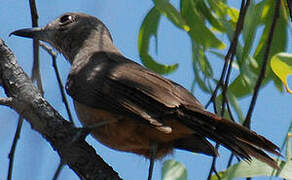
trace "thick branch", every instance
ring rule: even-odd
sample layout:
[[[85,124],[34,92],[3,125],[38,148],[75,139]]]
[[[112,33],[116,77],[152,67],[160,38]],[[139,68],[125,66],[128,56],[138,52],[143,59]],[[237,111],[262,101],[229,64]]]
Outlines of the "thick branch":
[[[51,145],[58,153],[63,161],[67,163],[71,169],[73,169],[81,179],[120,179],[117,173],[98,156],[93,148],[87,144],[83,137],[77,139],[75,134],[79,134],[80,130],[64,119],[50,105],[41,95],[40,91],[34,86],[31,80],[18,65],[15,57],[9,48],[5,45],[3,40],[0,38],[0,78],[6,94],[13,99],[13,109],[20,113],[31,124],[32,128],[39,132]]]

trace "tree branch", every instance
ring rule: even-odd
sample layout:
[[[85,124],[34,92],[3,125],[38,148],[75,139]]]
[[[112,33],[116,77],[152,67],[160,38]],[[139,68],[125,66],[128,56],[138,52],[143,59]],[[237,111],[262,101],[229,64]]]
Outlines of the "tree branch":
[[[245,126],[249,128],[250,128],[251,121],[251,117],[254,109],[260,87],[265,77],[266,73],[266,68],[269,57],[269,54],[276,26],[277,20],[279,18],[280,6],[281,1],[279,0],[277,0],[275,3],[275,7],[273,19],[267,42],[267,45],[264,54],[261,70],[257,81],[255,86],[253,95],[248,111],[246,118],[243,124]]]
[[[66,97],[63,83],[62,82],[61,78],[57,65],[56,59],[57,55],[53,50],[53,49],[41,42],[39,42],[41,47],[52,57],[52,61],[53,67],[55,71],[55,73],[58,83],[62,99],[62,100],[64,104],[68,115],[69,121],[73,123],[74,125],[72,114],[69,107],[69,104]]]
[[[230,46],[224,60],[225,60],[221,75],[221,76],[214,91],[213,92],[211,97],[209,101],[206,106],[207,107],[212,101],[214,105],[215,108],[216,106],[216,99],[217,93],[220,87],[222,87],[222,98],[223,96],[222,103],[221,115],[223,118],[225,110],[225,105],[227,101],[226,95],[228,87],[229,81],[230,76],[232,68],[232,63],[236,52],[239,36],[243,27],[245,16],[250,3],[250,0],[242,0],[241,5],[239,16]],[[208,179],[210,179],[213,171],[214,172],[215,172],[217,177],[219,177],[217,173],[216,172],[216,166],[215,168],[216,162],[216,158],[218,157],[213,157],[212,165],[211,166],[209,172]],[[216,144],[216,149],[218,149],[220,145]]]
[[[90,180],[93,179],[112,179],[116,180],[120,178],[117,173],[98,156],[93,148],[87,144],[83,137],[76,138],[76,134],[81,130],[72,125],[72,124],[61,117],[58,113],[42,96],[38,88],[34,86],[31,80],[17,63],[15,57],[9,48],[5,45],[3,40],[0,38],[0,78],[6,94],[9,97],[13,98],[14,105],[12,108],[19,113],[31,124],[32,128],[39,132],[51,145],[57,152],[63,161],[67,163],[72,170],[82,179]]]
[[[9,158],[9,164],[7,180],[11,180],[12,178],[12,173],[14,161],[14,157],[17,144],[17,143],[19,139],[22,127],[23,122],[23,118],[21,114],[20,113],[18,120],[17,128],[14,136],[13,142],[11,148],[11,149],[8,156]]]

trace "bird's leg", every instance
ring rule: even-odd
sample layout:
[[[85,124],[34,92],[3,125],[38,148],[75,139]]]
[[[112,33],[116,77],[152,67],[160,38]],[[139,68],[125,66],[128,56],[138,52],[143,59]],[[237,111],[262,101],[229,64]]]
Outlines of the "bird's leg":
[[[103,125],[114,123],[119,121],[116,119],[114,120],[104,120],[97,123],[96,123],[89,125],[84,126],[84,128],[90,129],[88,130],[90,131],[101,126],[105,126]]]
[[[150,150],[150,161],[148,173],[148,180],[151,180],[152,178],[153,171],[154,165],[154,160],[157,150],[157,143],[153,143],[152,145],[151,143]]]
[[[79,139],[81,138],[85,138],[90,132],[92,130],[101,126],[105,126],[104,125],[117,122],[119,120],[105,120],[94,124],[88,125],[83,126],[85,127],[79,128],[79,131],[75,134],[77,135],[73,138],[72,142],[74,142]]]

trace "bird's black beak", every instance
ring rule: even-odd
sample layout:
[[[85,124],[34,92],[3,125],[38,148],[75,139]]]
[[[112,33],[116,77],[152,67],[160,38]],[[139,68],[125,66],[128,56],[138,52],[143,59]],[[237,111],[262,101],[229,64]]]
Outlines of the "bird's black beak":
[[[37,27],[33,28],[28,28],[20,29],[10,33],[9,36],[14,35],[22,37],[30,38],[35,39],[42,40],[46,41],[48,35],[47,31],[43,28]]]

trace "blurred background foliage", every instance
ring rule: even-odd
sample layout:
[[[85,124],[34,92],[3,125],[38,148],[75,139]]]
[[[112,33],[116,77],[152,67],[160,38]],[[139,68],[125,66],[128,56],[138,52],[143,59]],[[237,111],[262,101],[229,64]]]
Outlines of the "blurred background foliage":
[[[179,9],[175,7],[167,0],[153,0],[154,5],[145,17],[139,31],[138,46],[139,54],[143,64],[150,69],[161,74],[168,74],[173,72],[179,67],[179,63],[175,64],[164,64],[154,59],[149,50],[150,46],[155,46],[158,53],[157,45],[159,37],[157,33],[161,16],[164,16],[178,28],[186,32],[192,45],[192,59],[188,60],[192,62],[194,77],[192,92],[197,88],[212,96],[217,84],[220,80],[219,77],[214,76],[214,62],[209,57],[210,54],[217,56],[223,61],[230,60],[226,58],[227,48],[232,42],[238,19],[240,14],[240,10],[229,6],[226,0],[180,0],[180,5]],[[275,6],[276,0],[264,0],[262,1],[250,0],[248,8],[245,16],[241,33],[238,37],[238,40],[232,65],[233,72],[226,93],[226,101],[229,102],[238,122],[243,123],[246,118],[242,111],[238,101],[244,97],[253,95],[257,80],[261,74],[261,70],[275,11]],[[288,32],[291,32],[290,23],[289,11],[286,0],[280,0],[279,14],[272,39],[266,71],[261,87],[262,89],[268,82],[273,82],[275,88],[281,92],[291,92],[288,85],[287,80],[288,75],[292,73],[292,54],[283,53],[287,51]],[[249,162],[240,162],[217,174],[213,175],[211,179],[218,179],[218,175],[223,179],[229,179],[239,177],[274,176],[285,178],[292,178],[292,167],[290,153],[290,147],[289,142],[286,149],[286,161],[278,160],[282,170],[275,171],[267,165],[256,160]],[[162,179],[187,179],[187,172],[183,165],[174,160],[169,160],[164,163],[162,170]],[[215,102],[222,102],[222,97],[219,93]],[[282,149],[289,141],[289,138],[285,138]],[[225,117],[230,117],[226,112]],[[154,44],[151,38],[155,39]],[[219,92],[222,94],[222,87]],[[220,105],[215,105],[220,109]],[[291,130],[291,122],[289,130]]]

